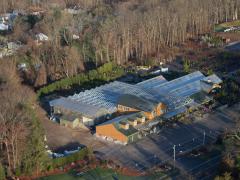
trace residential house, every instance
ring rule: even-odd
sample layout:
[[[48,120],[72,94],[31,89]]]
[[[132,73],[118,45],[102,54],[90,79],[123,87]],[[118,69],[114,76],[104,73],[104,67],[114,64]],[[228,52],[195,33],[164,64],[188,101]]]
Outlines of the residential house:
[[[40,45],[44,42],[48,41],[49,39],[49,38],[46,34],[42,33],[39,33],[35,35],[36,41],[37,44]]]

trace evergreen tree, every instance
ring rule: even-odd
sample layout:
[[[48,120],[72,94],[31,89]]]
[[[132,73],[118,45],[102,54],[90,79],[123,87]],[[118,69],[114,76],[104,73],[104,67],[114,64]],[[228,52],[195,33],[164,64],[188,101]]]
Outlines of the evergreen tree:
[[[184,62],[184,72],[189,73],[190,71],[190,62],[189,61],[185,59]]]
[[[5,180],[6,176],[5,178],[5,172],[4,168],[0,162],[0,180]]]
[[[43,130],[39,121],[33,112],[31,112],[32,116],[31,129],[31,133],[30,133],[28,142],[25,154],[24,155],[22,165],[22,170],[24,174],[30,174],[34,172],[34,171],[38,173],[42,171],[47,169],[49,161],[49,159],[46,152],[44,141],[44,135]]]

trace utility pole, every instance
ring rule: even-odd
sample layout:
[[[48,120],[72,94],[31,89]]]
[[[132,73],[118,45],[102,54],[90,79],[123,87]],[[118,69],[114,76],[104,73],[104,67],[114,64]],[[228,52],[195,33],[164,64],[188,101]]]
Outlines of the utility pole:
[[[203,138],[203,145],[205,145],[205,138],[206,134],[205,129],[203,135],[204,135]]]
[[[157,156],[158,155],[154,155],[154,164],[156,164]]]
[[[175,167],[176,154],[176,145],[173,146],[173,151],[174,155],[173,153],[174,157],[174,169]]]

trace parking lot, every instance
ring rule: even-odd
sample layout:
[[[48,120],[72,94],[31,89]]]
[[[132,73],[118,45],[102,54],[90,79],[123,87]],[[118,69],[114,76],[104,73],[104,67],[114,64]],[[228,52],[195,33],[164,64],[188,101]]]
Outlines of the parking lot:
[[[146,169],[153,167],[154,165],[166,163],[174,164],[174,152],[173,148],[175,144],[175,151],[176,159],[175,164],[183,173],[193,175],[199,175],[199,169],[205,171],[206,167],[210,170],[215,168],[220,159],[219,155],[213,156],[211,161],[205,160],[200,160],[197,158],[190,158],[184,155],[192,150],[207,144],[210,144],[215,141],[219,134],[227,130],[233,129],[235,126],[235,121],[240,119],[240,104],[239,104],[232,107],[216,110],[205,116],[199,120],[199,119],[190,124],[177,123],[174,127],[164,127],[159,134],[153,134],[146,137],[133,144],[130,144],[126,146],[114,144],[110,142],[101,141],[86,130],[73,130],[52,122],[48,119],[42,119],[44,127],[45,128],[49,146],[53,150],[57,150],[68,147],[73,147],[79,145],[85,145],[93,148],[94,151],[100,152],[103,159],[110,159],[125,167],[134,168],[140,172],[144,173]],[[202,163],[202,167],[198,165]]]
[[[174,160],[174,152],[173,148],[175,144],[175,152],[176,158],[175,165],[179,168],[185,173],[194,174],[204,167],[208,167],[206,165],[207,163],[212,166],[213,164],[217,165],[217,162],[221,159],[218,154],[212,157],[212,161],[205,160],[200,162],[194,158],[188,160],[184,155],[192,150],[205,145],[215,142],[219,134],[220,134],[226,130],[233,129],[235,126],[235,122],[240,116],[240,105],[236,105],[236,106],[228,108],[217,110],[204,118],[195,122],[191,124],[185,124],[179,123],[174,127],[169,127],[165,128],[158,134],[153,134],[149,136],[145,137],[141,140],[135,143],[124,146],[113,144],[109,144],[106,146],[101,148],[97,148],[98,151],[102,152],[107,159],[112,159],[121,164],[128,167],[137,169],[139,171],[143,172],[147,169],[152,167],[157,164],[165,163],[165,162],[173,164]],[[199,167],[198,168],[199,164],[206,164],[202,167]]]

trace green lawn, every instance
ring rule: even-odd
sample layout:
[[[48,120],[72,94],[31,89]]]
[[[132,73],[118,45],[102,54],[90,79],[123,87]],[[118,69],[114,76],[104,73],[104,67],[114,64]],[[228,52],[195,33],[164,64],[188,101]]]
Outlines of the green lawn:
[[[41,178],[38,180],[118,180],[147,180],[145,179],[151,180],[160,179],[158,178],[165,175],[160,173],[154,175],[148,176],[136,177],[132,177],[121,175],[117,173],[116,173],[112,170],[107,170],[99,168],[95,168],[97,169],[91,170],[89,171],[80,176],[76,176],[76,172],[72,172],[74,171],[65,174],[57,175],[50,176]]]

